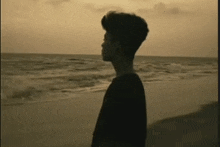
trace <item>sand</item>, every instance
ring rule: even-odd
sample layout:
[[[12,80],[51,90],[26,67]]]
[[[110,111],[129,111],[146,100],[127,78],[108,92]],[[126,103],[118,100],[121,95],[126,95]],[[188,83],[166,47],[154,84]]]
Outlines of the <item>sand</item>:
[[[192,79],[185,79],[177,81],[163,81],[155,83],[144,84],[146,93],[147,103],[148,133],[147,146],[180,146],[203,145],[212,146],[211,143],[217,143],[217,104],[209,105],[210,103],[218,101],[218,92],[217,75]],[[92,134],[105,92],[94,92],[96,93],[71,94],[65,99],[53,101],[14,105],[1,105],[1,146],[4,147],[89,147],[92,139]]]

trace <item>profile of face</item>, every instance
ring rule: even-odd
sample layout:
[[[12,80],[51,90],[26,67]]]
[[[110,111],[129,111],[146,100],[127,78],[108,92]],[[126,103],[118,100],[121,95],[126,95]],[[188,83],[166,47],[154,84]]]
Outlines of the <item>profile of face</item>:
[[[116,54],[118,52],[116,52],[119,47],[120,49],[120,45],[118,41],[112,41],[111,34],[107,33],[105,33],[104,37],[104,41],[101,46],[102,46],[102,55],[103,61],[112,61],[112,60]]]

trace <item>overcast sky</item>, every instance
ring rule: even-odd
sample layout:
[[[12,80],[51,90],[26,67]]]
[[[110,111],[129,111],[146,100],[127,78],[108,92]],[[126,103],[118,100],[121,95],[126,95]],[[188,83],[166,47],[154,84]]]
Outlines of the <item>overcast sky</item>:
[[[217,57],[218,46],[217,5],[217,0],[107,0],[109,1],[101,0],[1,0],[1,52],[24,53],[47,53],[70,54],[101,54],[101,45],[105,31],[101,28],[101,19],[108,11],[113,10],[127,12],[131,12],[144,18],[148,24],[150,31],[146,41],[142,45],[136,55],[163,56],[182,56],[205,57]]]

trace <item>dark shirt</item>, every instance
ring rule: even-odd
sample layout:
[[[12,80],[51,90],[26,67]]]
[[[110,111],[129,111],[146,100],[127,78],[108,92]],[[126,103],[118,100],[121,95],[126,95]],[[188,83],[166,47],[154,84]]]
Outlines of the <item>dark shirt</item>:
[[[146,136],[146,125],[147,121],[146,108],[145,94],[143,86],[141,80],[137,74],[126,74],[119,77],[114,78],[107,91],[104,97],[103,103],[99,114],[95,129],[93,134],[93,138],[92,147],[112,146],[116,146],[117,143],[125,144],[129,146],[140,147],[144,147]]]

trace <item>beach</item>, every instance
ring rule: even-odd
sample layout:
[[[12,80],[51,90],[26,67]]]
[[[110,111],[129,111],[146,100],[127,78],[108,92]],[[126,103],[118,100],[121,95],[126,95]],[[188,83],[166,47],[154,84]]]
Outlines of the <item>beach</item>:
[[[92,135],[100,108],[101,108],[103,97],[106,91],[98,91],[94,92],[90,92],[71,94],[73,93],[65,94],[64,98],[51,101],[41,101],[30,103],[17,103],[5,104],[1,106],[1,136],[1,146],[4,147],[88,147],[91,145]],[[218,76],[217,75],[212,75],[190,79],[185,79],[173,81],[161,81],[144,84],[146,94],[147,106],[147,119],[148,133],[147,146],[161,146],[161,142],[163,146],[169,145],[180,146],[200,145],[204,143],[204,140],[212,140],[211,142],[216,143],[217,141],[217,111],[210,108],[210,112],[216,112],[215,115],[210,115],[213,124],[209,125],[203,122],[210,121],[203,112],[202,107],[218,100]],[[191,134],[194,130],[190,127],[183,124],[179,129],[177,124],[172,122],[176,119],[180,120],[182,117],[185,121],[190,120],[191,123],[195,120],[202,123],[206,128],[198,126],[195,133]],[[178,139],[174,138],[176,130],[178,133]],[[164,127],[164,119],[167,125],[172,127]],[[190,136],[194,135],[198,139],[194,140]],[[213,146],[209,144],[209,142],[207,141],[207,146]],[[207,133],[211,134],[207,138]]]

